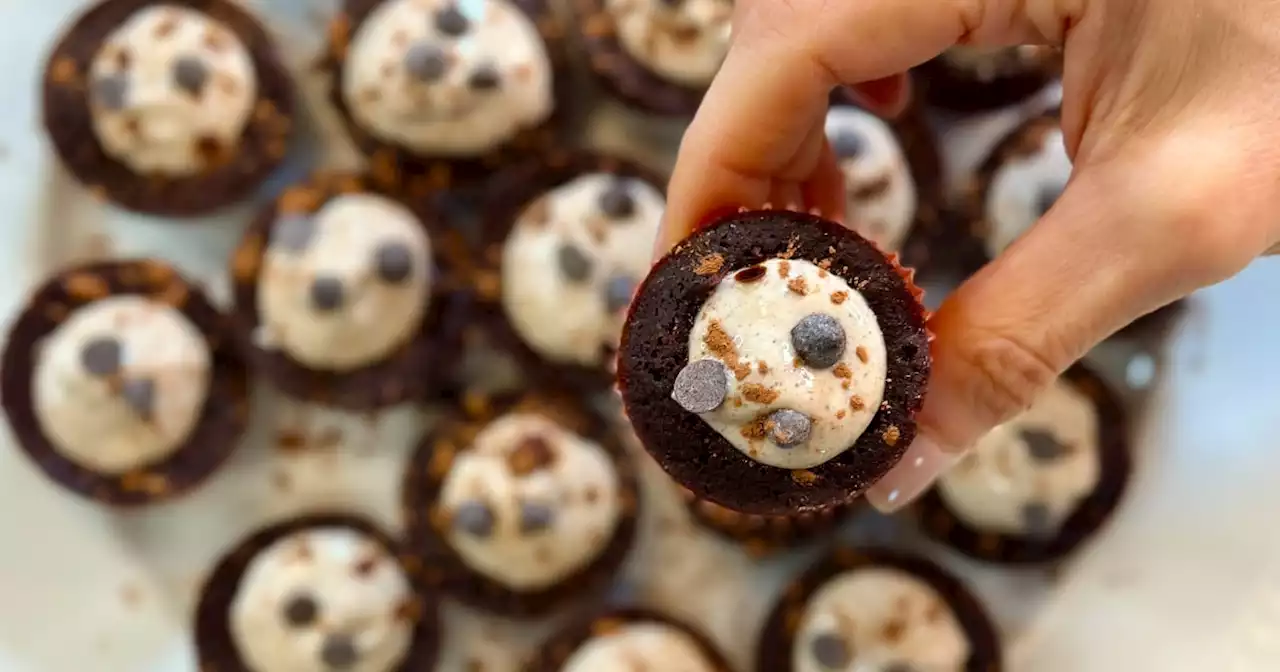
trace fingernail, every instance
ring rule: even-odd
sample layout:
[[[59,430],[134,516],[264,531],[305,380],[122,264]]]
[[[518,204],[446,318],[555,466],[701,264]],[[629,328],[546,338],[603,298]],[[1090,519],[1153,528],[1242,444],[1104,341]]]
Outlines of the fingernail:
[[[920,435],[912,443],[901,460],[884,478],[868,489],[865,495],[869,502],[882,513],[893,513],[905,507],[929,489],[937,478],[955,464],[962,455],[944,451],[938,443],[926,436]]]

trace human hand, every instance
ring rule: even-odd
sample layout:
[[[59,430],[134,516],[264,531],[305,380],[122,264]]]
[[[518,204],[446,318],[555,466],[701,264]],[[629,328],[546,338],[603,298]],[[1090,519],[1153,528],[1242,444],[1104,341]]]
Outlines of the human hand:
[[[1195,290],[1232,276],[1280,240],[1280,101],[1280,24],[1272,3],[1191,0],[737,0],[732,49],[684,139],[669,189],[667,214],[655,251],[662,253],[710,216],[736,206],[796,204],[839,219],[844,214],[842,179],[822,128],[829,92],[835,85],[873,82],[856,88],[873,108],[891,112],[903,107],[906,91],[900,73],[958,43],[981,45],[1054,44],[1066,48],[1061,125],[1075,171],[1063,195],[1035,227],[950,296],[932,318],[934,367],[916,438],[897,467],[866,494],[883,511],[897,510],[915,498],[984,433],[1022,410],[1066,368],[1104,338],[1135,319]]]

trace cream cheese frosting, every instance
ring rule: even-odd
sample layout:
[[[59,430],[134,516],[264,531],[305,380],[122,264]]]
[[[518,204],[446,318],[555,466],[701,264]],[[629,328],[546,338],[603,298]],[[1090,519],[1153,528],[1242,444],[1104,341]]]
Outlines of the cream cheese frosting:
[[[80,465],[103,474],[119,474],[169,458],[183,445],[199,421],[210,389],[211,355],[207,341],[198,328],[176,309],[137,295],[124,295],[101,299],[75,311],[43,341],[38,351],[33,384],[34,410],[43,430],[59,454]]]
[[[845,178],[847,220],[856,231],[875,242],[883,251],[898,251],[905,240],[915,219],[918,203],[917,186],[902,146],[889,124],[869,112],[849,106],[834,106],[827,115],[825,127],[827,137],[837,157],[839,167]]]
[[[1060,129],[1054,128],[1044,132],[1039,140],[1038,149],[1029,153],[1012,155],[997,168],[991,176],[985,202],[985,219],[987,227],[986,246],[988,253],[993,257],[997,256],[1035,224],[1063,192],[1072,172],[1072,163],[1066,151],[1063,135]]]
[[[487,153],[548,119],[554,107],[553,67],[544,42],[533,20],[509,0],[388,0],[373,10],[354,33],[345,59],[342,95],[354,121],[371,134],[421,154],[469,157]]]
[[[730,0],[606,0],[605,8],[614,19],[618,39],[624,50],[639,63],[659,76],[675,83],[700,88],[710,84],[729,50],[733,4]]]
[[[433,284],[430,240],[420,221],[408,208],[379,194],[358,193],[335,196],[312,215],[285,215],[274,223],[258,284],[259,327],[254,336],[259,347],[281,351],[309,368],[345,372],[381,360],[416,335],[428,305]]]
[[[578,648],[561,668],[561,672],[634,672],[640,670],[651,670],[655,672],[717,672],[717,668],[706,656],[696,640],[686,632],[667,624],[646,622],[635,622],[622,625],[615,631],[593,637]]]
[[[414,626],[413,590],[400,564],[378,540],[353,529],[337,527],[307,529],[282,538],[258,554],[248,566],[239,583],[229,614],[230,629],[236,646],[248,667],[259,672],[315,672],[319,670],[342,670],[346,672],[394,672],[411,647]]]
[[[194,175],[219,163],[237,148],[254,109],[258,84],[252,56],[238,36],[223,23],[199,11],[175,5],[156,4],[138,10],[108,36],[90,64],[90,102],[94,130],[105,152],[135,172],[179,177]]]

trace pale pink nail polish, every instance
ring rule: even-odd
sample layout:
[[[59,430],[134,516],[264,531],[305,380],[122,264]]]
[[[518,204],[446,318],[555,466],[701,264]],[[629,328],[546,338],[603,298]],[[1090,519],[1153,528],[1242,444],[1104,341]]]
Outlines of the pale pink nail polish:
[[[962,455],[943,451],[937,443],[924,435],[917,437],[901,460],[884,478],[869,489],[865,494],[869,502],[878,510],[884,513],[893,513],[908,505],[931,487],[937,477],[954,465]]]

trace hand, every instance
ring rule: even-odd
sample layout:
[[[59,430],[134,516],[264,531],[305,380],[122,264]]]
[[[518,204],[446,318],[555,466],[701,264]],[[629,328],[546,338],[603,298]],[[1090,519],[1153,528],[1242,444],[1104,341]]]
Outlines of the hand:
[[[929,323],[935,334],[934,369],[917,437],[898,466],[866,495],[880,510],[895,511],[921,493],[985,432],[1024,409],[1060,373],[1105,337],[1143,314],[1236,273],[1280,240],[1280,25],[1275,3],[1214,0],[737,0],[734,45],[685,137],[669,189],[667,217],[656,248],[661,253],[713,214],[738,205],[798,204],[838,218],[844,214],[841,178],[822,129],[828,93],[835,85],[873,82],[857,89],[874,107],[891,112],[903,105],[906,91],[900,73],[958,43],[986,45],[1053,44],[1066,48],[1062,126],[1075,171],[1063,196],[1032,230],[950,296]]]

